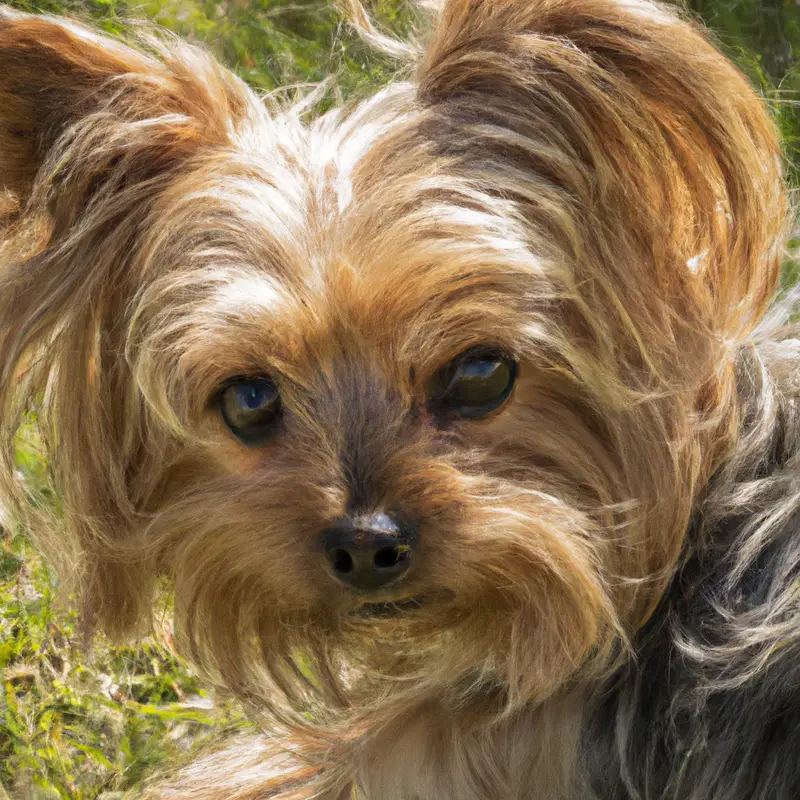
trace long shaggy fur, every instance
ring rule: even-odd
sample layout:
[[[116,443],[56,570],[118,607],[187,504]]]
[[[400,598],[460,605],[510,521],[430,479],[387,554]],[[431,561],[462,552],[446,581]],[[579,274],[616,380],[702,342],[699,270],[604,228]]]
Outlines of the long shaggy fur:
[[[422,47],[392,46],[413,56],[411,77],[354,106],[304,122],[304,108],[265,103],[202,51],[174,41],[114,42],[67,22],[0,11],[0,418],[3,493],[80,588],[87,623],[119,636],[145,629],[161,579],[173,589],[179,647],[210,679],[236,693],[269,735],[201,761],[153,797],[311,800],[522,800],[526,798],[786,798],[800,794],[800,671],[800,446],[798,344],[786,301],[759,327],[776,290],[788,216],[779,143],[767,112],[742,75],[672,9],[637,0],[445,0]],[[413,597],[419,606],[378,617],[328,575],[318,545],[321,530],[350,511],[399,508],[420,522],[420,555],[399,593],[378,596],[385,606]],[[484,421],[436,419],[427,398],[442,366],[476,344],[512,354],[520,368],[509,403]],[[266,445],[247,448],[227,430],[212,399],[232,376],[267,374],[277,380],[285,406],[280,427]],[[15,476],[15,438],[32,429],[45,443],[61,507],[47,516]]]

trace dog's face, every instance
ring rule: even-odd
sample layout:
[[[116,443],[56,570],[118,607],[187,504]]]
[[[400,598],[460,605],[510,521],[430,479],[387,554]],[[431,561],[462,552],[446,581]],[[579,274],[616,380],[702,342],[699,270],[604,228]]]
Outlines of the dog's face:
[[[83,553],[86,609],[110,630],[132,628],[150,606],[154,580],[164,573],[174,582],[177,623],[185,651],[245,697],[281,692],[296,709],[380,709],[390,698],[475,697],[495,711],[546,697],[569,680],[597,678],[652,611],[678,556],[693,504],[726,441],[731,350],[758,318],[775,284],[784,211],[776,143],[766,114],[741,77],[692,29],[656,8],[586,0],[567,9],[522,2],[447,3],[412,84],[400,84],[359,107],[304,124],[292,110],[265,110],[245,87],[198,52],[179,47],[155,59],[46,21],[0,16],[0,115],[7,234],[0,256],[4,430],[10,437],[35,397],[69,528]]]

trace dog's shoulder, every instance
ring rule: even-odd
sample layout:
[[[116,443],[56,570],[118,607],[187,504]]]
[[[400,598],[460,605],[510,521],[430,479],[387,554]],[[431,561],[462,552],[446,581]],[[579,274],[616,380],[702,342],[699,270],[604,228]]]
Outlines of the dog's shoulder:
[[[762,800],[800,797],[800,763],[796,756],[800,742],[800,405],[786,370],[755,351],[742,354],[736,366],[742,416],[741,436],[697,508],[683,560],[666,595],[636,642],[635,659],[608,689],[589,728],[597,797],[712,798],[719,800]]]

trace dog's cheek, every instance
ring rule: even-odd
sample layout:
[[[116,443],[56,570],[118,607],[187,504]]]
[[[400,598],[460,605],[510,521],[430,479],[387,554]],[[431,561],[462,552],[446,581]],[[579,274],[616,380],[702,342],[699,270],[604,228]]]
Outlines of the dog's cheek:
[[[213,441],[205,447],[205,453],[209,459],[214,469],[225,475],[235,476],[244,479],[253,474],[259,467],[274,456],[276,445],[267,443],[260,444],[256,446],[248,446],[239,441],[228,430],[219,430]]]
[[[497,654],[500,674],[515,702],[548,694],[574,673],[607,669],[617,645],[625,636],[619,599],[608,590],[604,571],[613,567],[614,555],[592,518],[554,497],[484,479],[473,490],[473,496],[464,502],[460,523],[451,530],[449,540],[441,549],[447,553],[443,582],[474,621],[468,627],[485,632],[481,650]]]

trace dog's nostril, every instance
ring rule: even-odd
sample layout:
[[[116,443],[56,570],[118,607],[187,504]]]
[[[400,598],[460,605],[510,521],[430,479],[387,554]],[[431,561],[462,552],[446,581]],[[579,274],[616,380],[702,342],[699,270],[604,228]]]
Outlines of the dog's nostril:
[[[401,547],[385,547],[377,551],[373,558],[373,563],[376,569],[388,569],[393,567],[405,558],[406,554]]]
[[[346,574],[351,572],[353,568],[353,560],[350,554],[346,551],[341,549],[333,550],[333,567],[336,572],[340,574]]]

